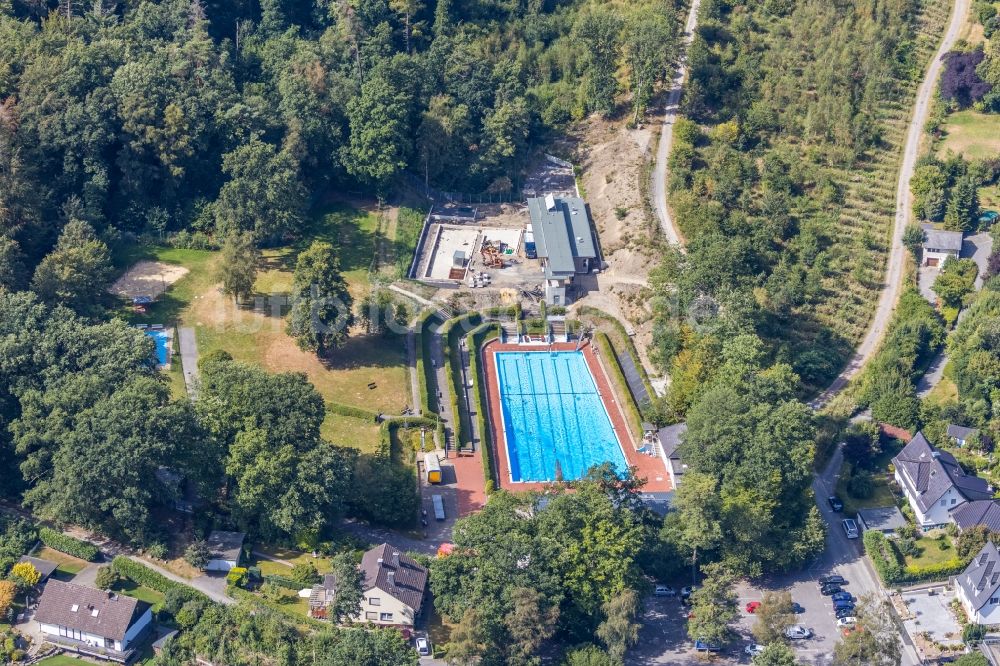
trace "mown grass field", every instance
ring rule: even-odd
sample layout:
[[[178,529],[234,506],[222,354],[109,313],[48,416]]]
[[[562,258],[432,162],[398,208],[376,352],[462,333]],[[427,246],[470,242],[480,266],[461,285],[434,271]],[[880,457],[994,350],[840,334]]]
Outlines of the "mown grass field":
[[[133,248],[116,259],[122,269],[144,258],[182,265],[190,271],[173,285],[141,316],[123,308],[122,314],[136,323],[163,323],[194,327],[200,356],[222,349],[238,360],[256,364],[272,372],[293,371],[305,373],[325,400],[396,415],[410,403],[404,341],[400,338],[372,338],[355,330],[344,347],[325,360],[300,349],[284,331],[296,257],[315,240],[325,240],[339,249],[341,269],[354,299],[359,300],[372,290],[372,274],[383,280],[392,278],[403,263],[407,264],[420,227],[413,229],[416,220],[423,220],[411,211],[402,215],[406,223],[397,223],[395,212],[379,213],[373,210],[360,210],[338,202],[315,213],[309,232],[293,245],[263,250],[256,284],[254,303],[240,306],[221,293],[217,277],[220,252],[150,246]],[[361,419],[328,414],[322,433],[332,442],[370,451],[378,444],[378,426]],[[185,395],[180,360],[176,358],[169,375],[173,392],[177,396]],[[402,240],[391,235],[406,233]]]
[[[926,567],[946,562],[956,557],[956,550],[950,538],[943,532],[930,532],[919,537],[915,542],[919,552],[916,556],[904,555],[906,566]]]
[[[62,580],[69,580],[85,568],[89,564],[85,561],[71,556],[43,545],[32,554],[34,557],[56,563],[58,565],[55,576]]]
[[[980,159],[997,156],[1000,152],[1000,114],[985,114],[970,110],[964,110],[949,115],[943,127],[946,135],[939,145],[939,155],[943,156],[949,150],[963,155],[968,159]]]

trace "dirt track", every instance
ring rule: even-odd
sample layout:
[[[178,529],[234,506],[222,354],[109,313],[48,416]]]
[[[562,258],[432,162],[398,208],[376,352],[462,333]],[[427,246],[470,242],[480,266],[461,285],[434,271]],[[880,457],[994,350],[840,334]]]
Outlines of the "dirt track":
[[[969,7],[969,0],[955,0],[949,25],[937,52],[928,66],[916,98],[913,115],[909,124],[897,188],[895,223],[885,282],[874,317],[868,331],[845,368],[829,387],[811,404],[817,408],[822,407],[846,386],[848,382],[870,359],[877,350],[890,321],[903,286],[903,270],[907,253],[902,243],[902,234],[912,215],[912,200],[910,185],[918,156],[920,142],[928,116],[932,98],[943,64],[941,58],[954,45],[965,22]]]

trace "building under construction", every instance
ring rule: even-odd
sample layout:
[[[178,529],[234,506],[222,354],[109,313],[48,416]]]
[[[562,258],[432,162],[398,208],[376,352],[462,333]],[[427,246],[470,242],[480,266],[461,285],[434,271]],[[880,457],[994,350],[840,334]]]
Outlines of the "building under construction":
[[[589,273],[594,268],[598,268],[597,253],[587,209],[583,200],[578,197],[558,197],[550,194],[543,197],[527,199],[532,231],[538,257],[542,262],[545,284],[545,301],[551,305],[568,305],[575,276]]]

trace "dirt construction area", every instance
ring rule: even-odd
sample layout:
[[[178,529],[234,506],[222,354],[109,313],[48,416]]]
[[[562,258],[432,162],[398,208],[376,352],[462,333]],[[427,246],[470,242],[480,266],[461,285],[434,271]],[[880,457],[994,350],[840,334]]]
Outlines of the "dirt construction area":
[[[179,265],[153,261],[140,261],[134,265],[114,283],[109,292],[128,299],[144,296],[154,299],[187,274],[189,269]]]

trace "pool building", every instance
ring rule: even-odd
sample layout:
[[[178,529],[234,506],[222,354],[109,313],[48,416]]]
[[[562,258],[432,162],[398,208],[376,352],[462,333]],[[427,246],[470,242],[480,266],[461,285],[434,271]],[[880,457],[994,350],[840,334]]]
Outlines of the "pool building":
[[[599,266],[598,257],[586,205],[580,197],[559,197],[549,194],[543,197],[529,198],[527,202],[531,223],[531,228],[537,256],[541,261],[544,272],[545,300],[550,305],[560,306],[569,304],[572,297],[573,283],[576,276],[586,274]]]

